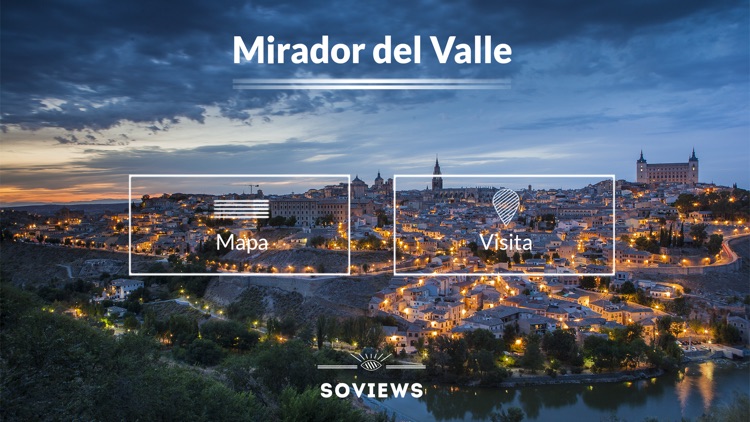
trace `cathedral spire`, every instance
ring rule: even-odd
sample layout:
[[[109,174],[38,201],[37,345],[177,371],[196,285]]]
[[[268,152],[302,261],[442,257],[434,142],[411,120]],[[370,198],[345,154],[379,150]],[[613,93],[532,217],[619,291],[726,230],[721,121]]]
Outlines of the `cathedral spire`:
[[[696,161],[698,160],[695,153],[695,149],[693,146],[692,153],[692,154],[690,158],[689,157],[689,161]]]
[[[644,158],[642,148],[640,152],[640,158],[636,161],[639,163],[646,163],[646,160]]]
[[[438,176],[441,175],[441,171],[439,163],[437,153],[436,155],[436,160],[433,172],[433,176],[434,175],[439,177],[433,177],[432,182],[432,190],[439,190],[443,189],[443,181],[441,177]]]

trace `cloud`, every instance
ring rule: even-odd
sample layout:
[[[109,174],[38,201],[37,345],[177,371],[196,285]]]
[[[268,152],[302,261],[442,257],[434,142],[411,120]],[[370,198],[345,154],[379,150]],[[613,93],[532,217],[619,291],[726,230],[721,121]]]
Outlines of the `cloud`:
[[[378,168],[387,174],[429,172],[438,152],[445,172],[576,172],[584,160],[586,171],[632,176],[632,157],[644,146],[654,160],[676,161],[695,144],[702,159],[701,178],[726,183],[747,180],[750,72],[750,9],[745,1],[684,0],[609,2],[559,1],[507,2],[471,0],[467,2],[410,1],[353,2],[334,0],[319,8],[301,0],[281,3],[264,0],[247,3],[188,0],[175,7],[165,2],[123,2],[96,4],[83,0],[4,2],[0,16],[0,75],[3,185],[44,194],[49,190],[85,192],[85,186],[102,196],[124,191],[129,173],[353,173],[370,182]],[[324,33],[334,42],[375,44],[389,33],[397,43],[422,34],[423,64],[377,66],[367,57],[358,65],[264,65],[232,63],[232,36],[275,35],[278,42],[316,43]],[[290,78],[294,77],[357,77],[512,78],[511,90],[489,92],[409,91],[244,91],[231,88],[234,78]],[[513,62],[508,65],[437,65],[425,36],[458,36],[458,42],[471,42],[473,34],[485,34],[513,46]],[[20,165],[35,154],[31,144],[43,149],[38,166]]]
[[[74,134],[69,133],[69,134],[59,136],[55,136],[52,138],[60,144],[67,145],[90,146],[123,146],[128,144],[128,140],[102,139],[98,138],[90,133],[83,135],[83,139],[79,139],[79,137]]]
[[[320,112],[337,113],[349,108],[373,113],[384,107],[424,103],[453,97],[451,92],[379,92],[233,91],[231,80],[240,77],[297,77],[304,74],[337,77],[489,77],[521,75],[526,66],[534,66],[527,58],[534,50],[569,43],[568,60],[559,57],[557,69],[590,74],[611,72],[612,63],[585,55],[590,39],[616,48],[643,34],[658,40],[677,40],[669,33],[705,33],[699,22],[710,22],[712,28],[737,27],[721,41],[728,52],[711,60],[711,68],[701,66],[701,56],[693,56],[694,49],[657,43],[655,49],[646,45],[629,69],[648,78],[644,72],[655,72],[668,82],[708,83],[705,72],[716,75],[716,68],[724,68],[716,83],[744,80],[747,70],[747,53],[736,47],[747,47],[747,8],[745,2],[684,0],[620,2],[509,2],[478,1],[454,3],[385,1],[367,5],[337,0],[317,9],[300,0],[281,4],[269,0],[250,3],[185,1],[176,8],[166,2],[99,4],[76,0],[60,3],[33,1],[5,2],[0,19],[3,43],[0,67],[3,77],[3,126],[31,130],[52,126],[70,131],[101,130],[132,122],[151,128],[153,133],[164,131],[181,119],[204,122],[207,108],[216,106],[224,117],[252,124],[253,119]],[[488,34],[515,47],[514,62],[506,67],[441,65],[430,59],[418,66],[377,66],[367,58],[358,67],[334,65],[236,65],[232,63],[232,36],[272,35],[280,41],[313,43],[326,33],[336,42],[373,44],[389,33],[397,40],[410,40],[413,35],[457,36],[467,42],[473,34]]]
[[[344,154],[316,154],[316,155],[300,160],[303,162],[308,162],[312,163],[324,161],[329,160],[333,158],[343,157],[346,155]]]

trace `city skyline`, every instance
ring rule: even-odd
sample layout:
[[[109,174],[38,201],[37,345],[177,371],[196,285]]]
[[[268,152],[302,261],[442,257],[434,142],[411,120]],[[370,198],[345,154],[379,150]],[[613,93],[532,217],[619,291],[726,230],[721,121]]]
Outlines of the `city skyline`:
[[[638,7],[620,4],[563,6],[551,3],[542,8],[525,5],[397,5],[405,13],[394,15],[388,3],[367,8],[338,4],[339,14],[309,14],[303,6],[262,5],[225,9],[194,4],[176,10],[157,7],[145,16],[128,4],[112,8],[71,4],[37,7],[32,3],[5,5],[2,19],[2,180],[0,202],[4,204],[75,202],[127,197],[127,174],[162,173],[317,173],[358,175],[368,181],[380,170],[383,175],[424,173],[439,153],[444,174],[577,173],[615,174],[617,179],[636,180],[633,164],[642,148],[649,162],[684,162],[694,147],[701,160],[701,182],[748,187],[747,163],[750,157],[748,7],[737,0],[712,3],[674,2]],[[513,46],[513,61],[506,65],[442,65],[426,57],[420,65],[377,65],[366,61],[356,66],[232,64],[232,35],[275,35],[279,41],[319,42],[322,30],[337,42],[380,42],[386,33],[403,42],[415,35],[457,36],[461,42],[486,33]],[[511,89],[490,91],[253,91],[232,89],[233,78],[294,77],[446,78],[510,79]],[[59,33],[69,38],[63,47],[55,41]],[[167,25],[160,16],[171,16]]]
[[[637,184],[637,168],[633,173],[635,177],[629,178],[616,175],[596,175],[594,176],[610,176],[603,179],[589,175],[536,174],[527,180],[522,179],[526,174],[503,175],[502,183],[497,180],[500,175],[487,174],[483,176],[475,174],[460,173],[452,174],[440,174],[447,180],[445,188],[493,187],[498,188],[510,188],[518,191],[526,190],[530,185],[534,191],[539,189],[558,190],[577,189],[583,187],[581,177],[586,176],[587,183],[594,184],[609,180],[614,176],[616,181],[621,180]],[[143,194],[156,195],[179,193],[202,195],[217,195],[248,194],[251,190],[262,186],[253,184],[253,189],[249,188],[249,182],[233,182],[228,184],[234,188],[215,185],[216,176],[223,176],[217,173],[201,174],[185,174],[181,176],[202,177],[214,184],[209,188],[196,188],[195,185],[179,178],[175,181],[174,175],[163,173],[157,173],[146,175],[127,175],[126,177],[150,178],[162,182],[147,188],[143,185],[132,187],[134,200]],[[285,181],[281,174],[251,175],[236,174],[232,175],[225,175],[224,179],[249,176],[259,180],[264,178],[265,194],[275,195],[295,193],[302,193],[310,189],[319,189],[325,184],[336,184],[342,180],[331,179],[331,176],[347,177],[345,175],[322,175],[327,178],[321,182],[320,178],[303,177],[301,182],[296,181],[303,175]],[[401,177],[398,187],[398,191],[430,189],[430,180],[433,175],[426,172],[415,172],[411,174],[402,174],[388,175],[378,170],[372,178],[358,173],[348,175],[350,180],[360,179],[369,186],[374,185],[369,180],[384,176],[386,178]],[[56,201],[0,202],[6,206],[15,207],[50,204],[73,205],[92,203],[119,203],[128,200],[127,192],[125,198],[109,197],[102,197],[90,200]],[[710,184],[716,182],[700,180],[699,183]],[[662,166],[667,164],[655,163],[650,165]],[[687,163],[669,163],[680,165]]]
[[[214,175],[134,175],[130,178],[132,182],[132,200],[139,200],[143,194],[160,196],[165,193],[170,194],[179,193],[193,195],[213,195],[256,194],[261,192],[265,195],[277,195],[302,194],[309,190],[322,190],[325,186],[343,184],[348,182],[346,175],[339,177],[335,175],[306,176],[262,175]]]

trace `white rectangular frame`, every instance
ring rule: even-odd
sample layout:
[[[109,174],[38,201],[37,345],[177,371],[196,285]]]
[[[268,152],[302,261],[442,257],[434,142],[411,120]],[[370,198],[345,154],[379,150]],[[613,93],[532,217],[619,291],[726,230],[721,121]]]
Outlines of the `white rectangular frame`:
[[[430,174],[422,174],[400,175],[396,174],[393,178],[393,224],[394,228],[393,245],[393,271],[395,277],[416,277],[423,276],[438,277],[442,276],[465,277],[548,277],[583,276],[614,277],[616,272],[616,235],[615,231],[616,221],[616,182],[614,174],[551,174],[547,175],[539,174],[520,175],[498,174],[487,175],[467,174],[438,175]],[[399,273],[397,269],[397,261],[396,257],[397,245],[397,180],[399,178],[432,178],[436,177],[445,178],[538,178],[589,178],[612,179],[612,200],[611,204],[612,214],[612,271],[608,273],[530,273],[508,272],[482,273],[422,273],[418,272],[408,273]]]
[[[351,276],[351,175],[347,174],[129,174],[128,187],[128,266],[129,276],[221,276],[248,277],[305,277],[310,278],[324,276]],[[218,272],[214,273],[133,273],[132,268],[132,184],[133,178],[189,178],[313,178],[339,178],[347,180],[347,199],[348,203],[347,218],[347,272],[343,273],[229,273]]]

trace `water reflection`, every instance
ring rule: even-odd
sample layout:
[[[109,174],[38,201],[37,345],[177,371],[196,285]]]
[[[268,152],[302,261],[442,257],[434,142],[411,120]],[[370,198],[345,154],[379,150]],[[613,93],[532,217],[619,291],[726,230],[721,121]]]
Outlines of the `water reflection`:
[[[541,409],[548,408],[558,408],[573,405],[578,402],[578,392],[567,388],[560,388],[552,391],[537,387],[528,387],[520,389],[519,402],[527,417],[532,418],[538,418]]]
[[[700,369],[702,374],[701,378],[697,379],[698,386],[704,401],[704,410],[708,410],[714,400],[714,390],[715,392],[714,383],[714,374],[715,366],[714,362],[707,362],[706,364],[701,366]]]
[[[450,386],[446,387],[428,387],[424,395],[419,400],[425,404],[429,412],[434,416],[435,420],[440,421],[455,419],[460,420],[487,420],[493,412],[497,411],[514,401],[516,393],[514,390],[497,390]]]
[[[715,385],[714,374],[717,368],[716,363],[711,360],[702,364],[698,367],[686,367],[679,377],[677,382],[675,388],[683,414],[691,400],[691,394],[693,390],[702,398],[703,408],[704,411],[710,407],[714,400],[716,384]]]
[[[526,415],[526,420],[597,420],[614,415],[627,420],[642,420],[647,417],[654,417],[660,420],[678,420],[684,417],[695,419],[716,402],[731,397],[732,392],[737,391],[745,393],[750,390],[750,366],[746,363],[738,365],[730,362],[707,362],[697,365],[690,365],[686,371],[657,378],[610,384],[577,384],[495,389],[474,387],[428,386],[426,395],[418,399],[389,399],[384,402],[393,409],[415,420],[457,421],[470,420],[489,420],[491,413],[513,406],[520,407]]]
[[[661,397],[664,393],[664,383],[657,383],[651,384],[644,380],[635,382],[625,382],[613,384],[599,384],[593,385],[583,391],[582,396],[583,403],[590,408],[608,412],[616,412],[622,406],[626,405],[635,407],[643,405],[649,400]]]
[[[657,382],[653,379],[611,384],[581,385],[555,385],[496,390],[483,388],[437,387],[430,388],[428,392],[420,401],[424,402],[429,412],[439,421],[447,420],[482,419],[488,418],[491,413],[511,405],[516,401],[529,419],[539,418],[542,410],[571,407],[582,402],[587,408],[594,409],[607,413],[616,413],[621,406],[637,407],[645,405],[647,401],[660,398],[664,393],[665,382]]]

